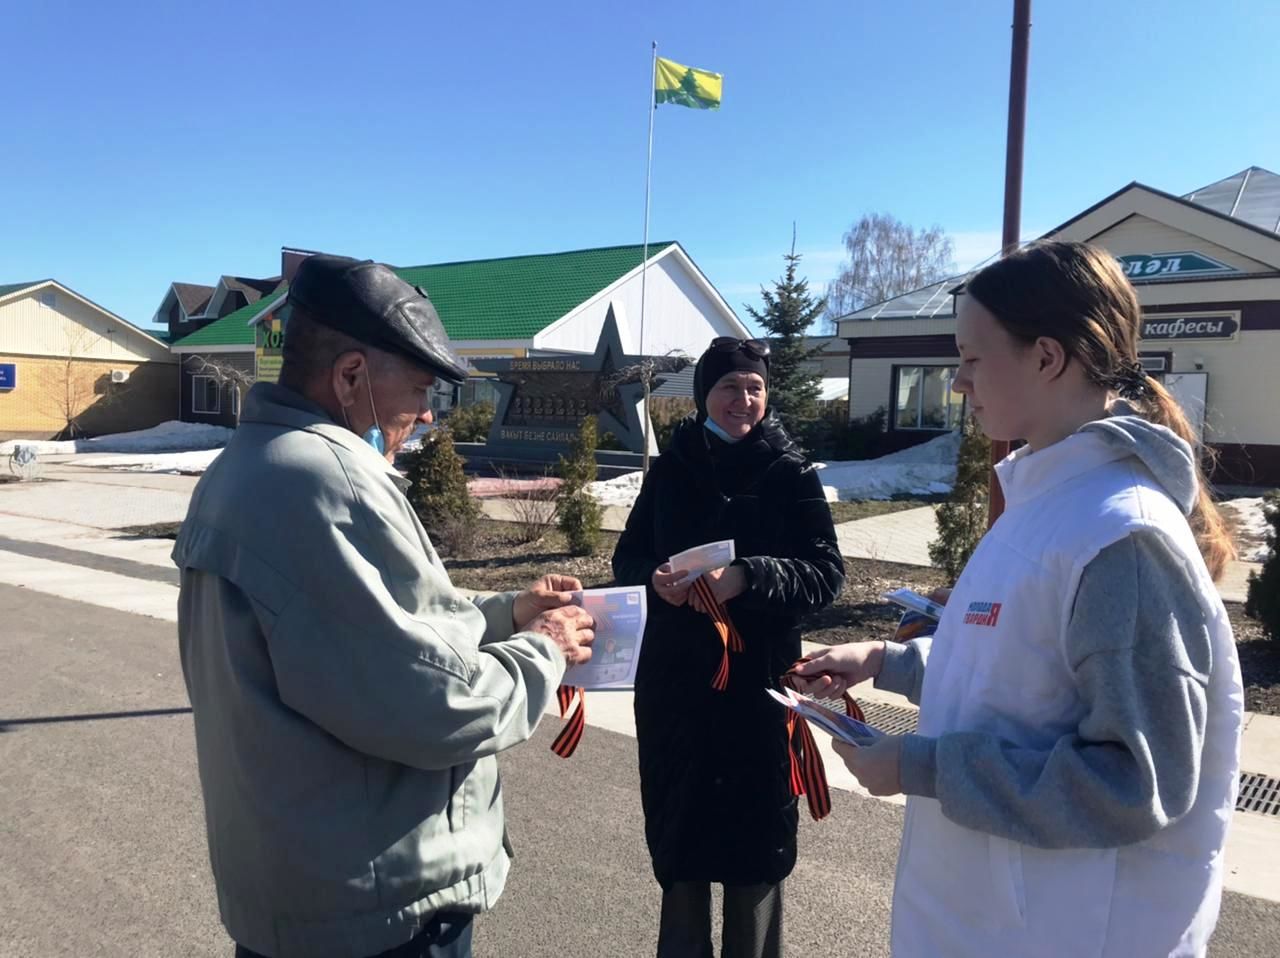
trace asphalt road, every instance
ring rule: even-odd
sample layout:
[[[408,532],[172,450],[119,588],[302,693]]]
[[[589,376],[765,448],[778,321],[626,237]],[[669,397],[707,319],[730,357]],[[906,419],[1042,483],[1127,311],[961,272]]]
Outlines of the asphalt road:
[[[0,957],[29,958],[48,956],[230,956],[231,945],[219,925],[206,855],[192,732],[171,624],[0,585]],[[549,722],[531,743],[504,755],[506,798],[517,857],[507,892],[495,910],[477,920],[474,951],[482,958],[588,958],[653,954],[658,896],[643,845],[634,740],[592,727],[573,759],[560,760],[547,749],[556,729]],[[787,886],[786,934],[789,954],[887,956],[887,927],[901,811],[897,807],[836,791],[832,816],[818,825],[803,818],[800,861]],[[1280,906],[1228,893],[1212,954],[1280,956]]]

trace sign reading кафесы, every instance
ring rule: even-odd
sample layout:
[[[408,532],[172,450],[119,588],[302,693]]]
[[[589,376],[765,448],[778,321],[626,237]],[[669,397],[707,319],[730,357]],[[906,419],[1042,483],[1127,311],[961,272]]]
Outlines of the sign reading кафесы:
[[[1169,315],[1144,316],[1142,320],[1141,340],[1150,341],[1233,339],[1239,328],[1238,320],[1232,314],[1202,314],[1187,316]]]
[[[0,390],[11,390],[16,388],[16,364],[12,363],[0,363]]]

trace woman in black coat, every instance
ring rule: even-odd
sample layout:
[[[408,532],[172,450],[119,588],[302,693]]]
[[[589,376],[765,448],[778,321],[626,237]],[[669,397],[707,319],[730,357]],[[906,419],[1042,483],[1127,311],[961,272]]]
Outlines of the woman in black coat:
[[[649,615],[635,683],[635,710],[646,837],[663,895],[658,958],[711,957],[710,882],[725,885],[723,958],[764,958],[782,953],[782,883],[796,861],[797,801],[790,788],[790,758],[784,709],[765,693],[801,655],[798,622],[803,615],[831,604],[843,584],[844,572],[831,517],[818,474],[767,408],[768,344],[721,337],[701,356],[694,374],[698,414],[679,423],[668,448],[651,466],[612,559],[618,583],[649,586]],[[666,559],[688,547],[733,538],[738,558],[729,566],[704,577],[742,636],[744,651],[730,653],[728,686],[721,692],[711,684],[726,650],[703,603]]]

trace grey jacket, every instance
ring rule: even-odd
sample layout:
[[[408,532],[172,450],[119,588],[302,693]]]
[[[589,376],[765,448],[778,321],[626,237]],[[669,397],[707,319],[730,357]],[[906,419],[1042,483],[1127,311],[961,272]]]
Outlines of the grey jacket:
[[[210,853],[223,923],[236,942],[273,958],[361,958],[406,942],[439,909],[479,912],[494,905],[508,872],[496,753],[528,739],[563,675],[563,659],[552,640],[535,633],[512,634],[512,593],[470,602],[455,589],[404,494],[405,482],[377,453],[303,397],[279,385],[257,384],[248,393],[239,429],[198,485],[172,556],[181,571],[178,641],[193,712]]]

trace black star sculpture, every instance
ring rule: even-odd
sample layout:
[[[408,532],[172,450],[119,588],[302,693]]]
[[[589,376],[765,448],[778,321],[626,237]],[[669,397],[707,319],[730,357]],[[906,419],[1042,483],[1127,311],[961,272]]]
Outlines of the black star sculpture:
[[[645,428],[638,407],[644,391],[641,369],[646,362],[655,363],[664,371],[679,370],[687,361],[624,354],[614,312],[610,306],[593,355],[561,354],[506,360],[475,360],[472,365],[479,371],[494,373],[500,398],[487,444],[492,447],[565,446],[573,439],[584,416],[597,415],[600,433],[611,432],[627,449],[643,453]],[[650,389],[656,388],[663,380],[654,378]]]

